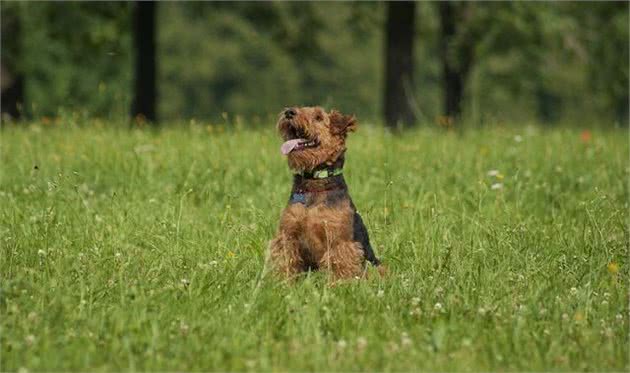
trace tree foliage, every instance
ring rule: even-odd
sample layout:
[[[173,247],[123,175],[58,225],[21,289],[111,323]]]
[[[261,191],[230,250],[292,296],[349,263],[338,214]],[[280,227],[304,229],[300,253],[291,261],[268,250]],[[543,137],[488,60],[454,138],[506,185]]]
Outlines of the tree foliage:
[[[384,76],[382,53],[384,45],[385,6],[378,3],[218,2],[182,3],[160,3],[158,10],[158,56],[159,116],[165,120],[183,118],[205,118],[218,121],[225,116],[265,117],[276,113],[284,106],[318,104],[354,112],[364,118],[375,120],[381,117]],[[453,3],[466,9],[446,54],[455,67],[464,63],[462,53],[471,53],[461,108],[465,117],[481,123],[491,118],[562,120],[597,118],[622,121],[628,116],[628,2],[603,3],[505,2],[501,3]],[[108,117],[128,115],[132,96],[133,57],[131,31],[131,4],[110,2],[85,3],[1,2],[2,11],[17,9],[23,30],[21,56],[11,56],[24,74],[26,84],[26,114],[32,116],[55,115],[64,110],[81,111],[91,115]],[[437,3],[418,3],[414,52],[414,110],[421,121],[431,121],[442,112],[442,72],[440,56],[440,27]],[[2,45],[3,56],[10,52]]]
[[[2,7],[16,5],[20,7],[20,14],[23,26],[22,55],[18,57],[26,80],[26,112],[32,115],[55,115],[62,109],[85,111],[89,114],[108,117],[113,116],[127,115],[129,109],[131,73],[131,47],[129,14],[129,4],[123,3],[52,2],[12,3],[2,2]]]

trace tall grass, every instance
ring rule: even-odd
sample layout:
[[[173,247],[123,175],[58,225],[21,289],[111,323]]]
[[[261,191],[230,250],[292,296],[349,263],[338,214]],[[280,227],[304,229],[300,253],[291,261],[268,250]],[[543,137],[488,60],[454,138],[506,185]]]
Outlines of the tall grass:
[[[393,136],[376,127],[363,126],[350,139],[345,173],[352,195],[367,224],[376,252],[391,269],[388,278],[372,277],[331,287],[322,273],[312,273],[291,286],[263,275],[264,254],[290,190],[291,176],[278,149],[280,142],[271,128],[250,130],[198,124],[155,131],[122,129],[105,124],[45,126],[35,123],[0,131],[0,250],[1,370],[103,370],[303,371],[528,370],[630,370],[628,355],[628,199],[629,153],[627,132],[620,130],[583,132],[573,129],[543,129],[538,127],[486,128],[461,134],[422,129]]]

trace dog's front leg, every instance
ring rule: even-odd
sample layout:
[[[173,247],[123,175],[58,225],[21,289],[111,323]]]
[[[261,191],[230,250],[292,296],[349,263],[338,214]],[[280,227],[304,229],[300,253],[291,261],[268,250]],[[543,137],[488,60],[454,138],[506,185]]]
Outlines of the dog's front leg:
[[[339,241],[331,247],[321,259],[319,263],[320,268],[324,268],[330,271],[334,280],[347,279],[360,276],[364,273],[364,256],[359,244],[353,241]]]
[[[269,243],[270,260],[273,271],[289,279],[293,278],[298,274],[304,270],[304,262],[300,254],[299,246],[299,242],[296,238],[289,235],[285,231],[280,231],[276,237]]]
[[[272,268],[275,272],[288,278],[294,277],[305,269],[305,264],[301,254],[300,247],[299,236],[303,229],[302,224],[305,214],[305,207],[301,204],[291,204],[283,212],[281,217],[277,235],[269,244],[269,254]]]

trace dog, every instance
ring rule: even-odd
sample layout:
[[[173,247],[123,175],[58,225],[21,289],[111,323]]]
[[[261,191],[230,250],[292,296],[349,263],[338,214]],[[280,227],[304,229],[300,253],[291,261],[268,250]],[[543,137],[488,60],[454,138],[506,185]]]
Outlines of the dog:
[[[281,147],[281,153],[287,157],[289,168],[294,172],[292,188],[288,204],[281,214],[280,223],[275,237],[269,243],[269,257],[274,270],[287,278],[293,278],[303,272],[311,270],[327,270],[335,280],[362,276],[366,271],[366,262],[371,263],[383,275],[383,267],[372,249],[366,227],[351,198],[343,174],[347,135],[357,129],[357,119],[351,115],[346,115],[334,110],[327,112],[320,107],[291,107],[282,111],[277,124],[277,129],[284,142]]]

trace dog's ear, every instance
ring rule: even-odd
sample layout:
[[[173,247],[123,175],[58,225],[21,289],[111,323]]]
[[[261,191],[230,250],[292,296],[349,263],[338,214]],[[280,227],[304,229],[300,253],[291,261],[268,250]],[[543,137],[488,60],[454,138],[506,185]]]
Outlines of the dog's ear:
[[[331,132],[334,134],[345,135],[349,132],[355,131],[358,125],[356,117],[353,115],[345,115],[335,110],[332,110],[329,115]]]

